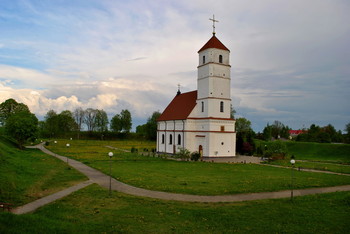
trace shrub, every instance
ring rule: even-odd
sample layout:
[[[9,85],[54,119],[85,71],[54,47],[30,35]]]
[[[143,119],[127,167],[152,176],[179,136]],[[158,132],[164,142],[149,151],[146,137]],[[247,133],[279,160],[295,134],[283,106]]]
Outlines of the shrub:
[[[200,157],[200,153],[196,151],[194,152],[192,152],[191,155],[191,160],[194,161],[198,161],[198,160]]]
[[[265,151],[264,153],[264,157],[271,158],[269,159],[275,160],[280,159],[284,159],[287,154],[287,147],[285,143],[281,141],[275,141],[271,143]]]
[[[184,148],[179,148],[179,152],[175,155],[178,155],[176,156],[183,160],[188,160],[190,157],[190,151]]]
[[[138,152],[138,149],[133,146],[131,149],[131,153],[135,153]]]

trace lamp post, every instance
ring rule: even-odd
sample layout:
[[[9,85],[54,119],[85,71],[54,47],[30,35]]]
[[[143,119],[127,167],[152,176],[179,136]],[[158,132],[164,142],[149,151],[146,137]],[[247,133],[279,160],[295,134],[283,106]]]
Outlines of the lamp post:
[[[70,144],[68,143],[66,144],[67,150],[68,153],[69,151]],[[67,163],[68,165],[68,157],[66,155]]]
[[[294,157],[295,158],[293,154],[291,157],[291,158],[290,162],[292,166],[291,171],[292,169],[291,174],[291,201],[293,201],[293,190],[294,174],[294,169],[295,161]]]
[[[109,152],[108,155],[110,159],[109,162],[110,166],[110,170],[109,175],[110,173],[109,180],[109,196],[111,196],[111,164],[112,160],[113,152]]]

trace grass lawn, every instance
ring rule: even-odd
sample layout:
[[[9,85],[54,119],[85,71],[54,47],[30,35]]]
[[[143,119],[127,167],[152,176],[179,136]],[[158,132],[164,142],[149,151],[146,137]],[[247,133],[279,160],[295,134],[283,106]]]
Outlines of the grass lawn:
[[[307,161],[296,161],[295,166],[296,167],[306,168],[318,170],[330,171],[339,173],[350,174],[350,165],[339,164],[331,163],[327,163]],[[290,161],[290,159],[287,159],[283,160],[278,160],[270,162],[270,164],[277,165],[279,165],[289,167],[291,166]]]
[[[0,213],[0,233],[141,233],[231,233],[235,232],[246,233],[350,233],[348,222],[350,218],[350,192],[344,192],[296,197],[292,203],[289,199],[266,200],[232,203],[197,203],[171,202],[130,196],[115,192],[108,198],[108,191],[96,185],[92,185],[54,203],[41,208],[34,213],[19,216],[6,213]]]
[[[8,141],[0,137],[0,202],[12,203],[14,206],[18,206],[48,195],[78,183],[87,179],[86,177],[75,170],[67,167],[64,163],[59,160],[47,155],[36,149],[30,149],[20,150],[16,148]]]
[[[291,169],[275,168],[260,165],[248,164],[223,164],[203,162],[181,162],[157,158],[141,156],[129,153],[119,152],[115,151],[112,164],[112,176],[117,179],[124,182],[135,186],[153,190],[179,193],[209,195],[231,194],[255,192],[276,191],[290,189]],[[67,155],[101,171],[109,174],[109,160],[107,153],[112,150],[105,147],[105,145],[113,145],[113,142],[93,141],[71,141],[71,148],[65,147],[65,142],[61,141],[56,144],[50,144],[49,149],[61,155]],[[295,175],[295,188],[320,187],[324,187],[338,185],[350,184],[350,177],[344,176],[330,175],[318,173],[298,172]]]
[[[323,143],[301,142],[286,142],[289,154],[291,155],[295,155],[296,159],[301,160],[325,161],[328,161],[340,163],[346,163],[350,164],[350,144],[335,144]]]

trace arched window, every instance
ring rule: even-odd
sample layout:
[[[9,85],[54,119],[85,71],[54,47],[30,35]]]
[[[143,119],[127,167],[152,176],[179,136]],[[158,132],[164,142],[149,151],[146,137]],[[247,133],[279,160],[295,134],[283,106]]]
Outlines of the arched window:
[[[222,100],[220,103],[220,112],[224,112],[224,103]]]
[[[203,59],[203,64],[205,64],[205,56],[203,56],[202,61]]]
[[[201,112],[204,112],[204,102],[202,100],[201,105]]]
[[[178,140],[177,144],[180,145],[181,145],[181,135],[179,133],[178,135],[177,142]]]
[[[165,141],[165,137],[163,133],[162,135],[162,143],[163,145]]]
[[[172,135],[170,135],[169,142],[169,144],[172,144]]]
[[[221,55],[219,55],[219,63],[223,63],[223,56]]]

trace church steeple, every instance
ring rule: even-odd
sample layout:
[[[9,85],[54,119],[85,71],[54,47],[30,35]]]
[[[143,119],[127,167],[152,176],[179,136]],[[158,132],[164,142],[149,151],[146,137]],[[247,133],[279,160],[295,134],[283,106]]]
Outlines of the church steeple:
[[[231,67],[229,62],[230,50],[215,36],[215,26],[213,26],[213,35],[205,45],[198,51],[199,57],[197,88],[198,88],[197,105],[200,106],[199,115],[204,118],[230,118],[230,102],[231,104],[230,85],[231,81],[230,74]]]

